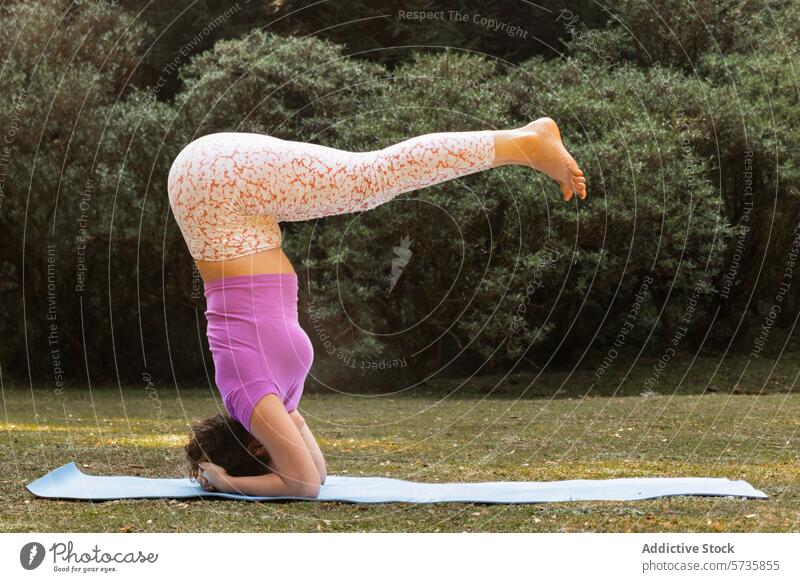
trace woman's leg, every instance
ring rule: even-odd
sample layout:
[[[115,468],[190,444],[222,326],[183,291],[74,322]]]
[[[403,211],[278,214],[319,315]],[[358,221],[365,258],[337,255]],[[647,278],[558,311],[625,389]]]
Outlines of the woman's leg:
[[[518,129],[435,133],[418,136],[379,150],[361,153],[338,150],[314,144],[292,142],[287,152],[289,172],[284,191],[288,193],[284,204],[274,213],[279,221],[298,221],[372,209],[404,193],[503,165],[526,165],[545,172],[560,183],[565,200],[570,200],[574,191],[585,198],[585,178],[576,163],[563,146],[556,124],[550,118],[544,118]]]
[[[283,150],[285,163],[279,171],[283,177],[281,190],[285,196],[274,214],[279,221],[299,221],[368,210],[381,205],[404,193],[434,185],[493,167],[495,155],[494,131],[479,131],[432,133],[414,137],[379,150],[364,152],[354,152],[335,149],[315,144],[292,142]]]
[[[281,246],[279,221],[300,221],[372,209],[403,193],[433,185],[501,165],[515,164],[526,165],[544,172],[559,182],[566,201],[576,192],[585,198],[585,180],[577,165],[562,144],[557,126],[547,117],[521,128],[511,130],[432,133],[415,137],[376,151],[352,152],[309,143],[290,141],[257,134],[235,133],[212,134],[192,142],[177,158],[170,172],[169,189],[173,211],[195,260],[223,261]]]

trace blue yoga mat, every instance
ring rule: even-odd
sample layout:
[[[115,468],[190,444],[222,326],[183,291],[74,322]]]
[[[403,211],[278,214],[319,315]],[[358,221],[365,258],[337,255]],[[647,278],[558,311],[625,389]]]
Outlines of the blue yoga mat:
[[[631,501],[678,495],[730,496],[765,499],[767,495],[741,480],[732,481],[725,478],[625,478],[602,480],[576,480],[541,482],[424,483],[377,477],[359,477],[329,476],[322,487],[317,501],[332,501],[362,503],[408,502],[412,503],[461,502],[509,504],[569,501],[610,500]],[[37,497],[97,501],[142,498],[186,498],[211,497],[255,501],[285,500],[299,498],[253,496],[207,491],[187,478],[148,478],[125,476],[94,476],[83,474],[73,461],[28,484],[27,489]]]

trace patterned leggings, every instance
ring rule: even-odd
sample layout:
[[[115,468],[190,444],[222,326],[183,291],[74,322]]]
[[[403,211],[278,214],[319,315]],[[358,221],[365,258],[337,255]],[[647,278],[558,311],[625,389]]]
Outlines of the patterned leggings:
[[[416,137],[377,151],[350,152],[314,144],[283,140],[266,135],[245,133],[219,133],[207,135],[192,142],[178,154],[169,172],[168,191],[172,210],[193,258],[205,261],[223,261],[282,246],[278,222],[299,221],[372,209],[403,193],[491,168],[495,159],[493,131],[485,131],[434,133]]]

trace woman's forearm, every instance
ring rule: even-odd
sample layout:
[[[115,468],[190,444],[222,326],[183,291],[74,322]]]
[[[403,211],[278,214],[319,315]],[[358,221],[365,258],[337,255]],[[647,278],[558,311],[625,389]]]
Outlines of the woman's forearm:
[[[324,456],[316,440],[307,425],[306,425],[301,429],[301,433],[319,474],[320,483],[324,484],[327,474]]]
[[[327,476],[326,463],[322,452],[313,434],[303,418],[298,412],[294,411],[291,415],[303,439],[316,467],[319,474],[320,484],[324,484]]]
[[[320,484],[311,479],[288,479],[276,473],[269,473],[264,475],[246,476],[226,476],[226,489],[231,492],[255,496],[276,496],[303,497],[316,498],[319,493]]]

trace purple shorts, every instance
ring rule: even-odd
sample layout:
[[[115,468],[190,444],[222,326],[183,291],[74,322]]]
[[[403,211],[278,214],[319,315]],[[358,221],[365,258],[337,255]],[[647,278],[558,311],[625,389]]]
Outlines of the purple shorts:
[[[310,340],[298,322],[298,281],[295,273],[232,276],[205,283],[207,334],[215,368],[215,379],[228,413],[249,431],[252,412],[258,401],[268,394],[278,394],[289,412],[296,409],[303,392],[304,383],[313,361],[313,349]]]

